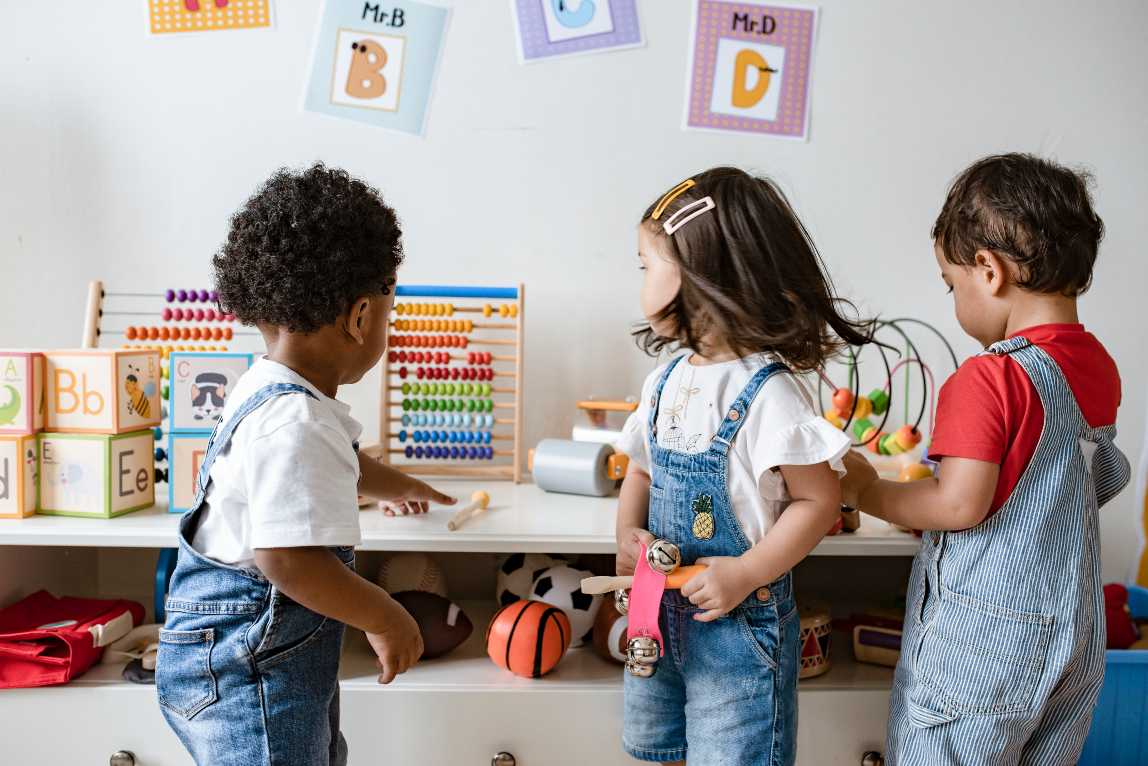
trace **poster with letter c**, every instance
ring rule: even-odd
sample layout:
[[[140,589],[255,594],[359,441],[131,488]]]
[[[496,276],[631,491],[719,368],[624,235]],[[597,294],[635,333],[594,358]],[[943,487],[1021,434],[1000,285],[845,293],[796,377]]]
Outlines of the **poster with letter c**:
[[[686,129],[755,133],[800,140],[808,138],[811,67],[818,12],[816,7],[758,0],[695,0],[691,30],[684,125]]]
[[[367,0],[324,0],[304,104],[306,110],[418,135],[423,134],[431,94],[438,67],[449,14],[448,8],[414,0],[399,2],[371,2]]]

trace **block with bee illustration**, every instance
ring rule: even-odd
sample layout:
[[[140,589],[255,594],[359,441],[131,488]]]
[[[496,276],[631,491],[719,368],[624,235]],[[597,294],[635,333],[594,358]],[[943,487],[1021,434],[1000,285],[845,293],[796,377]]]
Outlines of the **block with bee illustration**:
[[[85,349],[45,352],[45,429],[53,432],[76,433],[117,434],[135,431],[159,425],[162,420],[160,389],[160,354],[158,350],[128,349],[107,350]]]
[[[172,433],[209,432],[218,424],[228,397],[240,377],[253,364],[253,355],[247,353],[191,352],[174,352],[169,355],[169,412],[168,430]]]

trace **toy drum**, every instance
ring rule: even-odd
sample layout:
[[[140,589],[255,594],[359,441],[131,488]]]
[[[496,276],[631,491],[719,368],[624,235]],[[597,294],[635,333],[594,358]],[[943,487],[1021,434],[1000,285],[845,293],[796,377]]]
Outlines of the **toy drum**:
[[[831,630],[831,622],[828,612],[817,611],[802,614],[800,620],[800,646],[801,644],[799,678],[804,679],[819,676],[827,672],[831,667],[829,657]]]

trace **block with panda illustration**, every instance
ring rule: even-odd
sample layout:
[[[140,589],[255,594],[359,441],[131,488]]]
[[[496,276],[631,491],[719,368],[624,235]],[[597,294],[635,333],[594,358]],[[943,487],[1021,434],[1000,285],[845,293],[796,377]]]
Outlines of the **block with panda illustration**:
[[[195,352],[174,352],[169,355],[168,430],[172,433],[210,432],[218,423],[229,395],[240,377],[253,364],[253,355],[249,353]]]

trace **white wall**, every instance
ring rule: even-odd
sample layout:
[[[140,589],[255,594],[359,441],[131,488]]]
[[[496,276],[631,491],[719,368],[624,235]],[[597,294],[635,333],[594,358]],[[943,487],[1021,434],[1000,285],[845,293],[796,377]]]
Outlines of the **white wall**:
[[[1142,57],[1148,5],[1132,0],[1092,3],[1056,1],[931,3],[825,1],[815,61],[810,143],[680,131],[689,4],[684,0],[641,1],[647,48],[522,67],[517,63],[507,0],[460,0],[455,7],[425,139],[412,138],[299,111],[318,12],[313,3],[277,0],[278,27],[272,32],[233,32],[181,39],[150,39],[144,35],[143,2],[8,2],[0,8],[0,346],[76,344],[86,281],[100,276],[122,290],[206,284],[210,255],[224,236],[228,215],[274,167],[321,160],[353,170],[383,189],[404,220],[409,258],[402,280],[491,284],[524,281],[528,286],[528,440],[567,433],[577,397],[633,394],[651,363],[635,350],[625,331],[637,314],[634,221],[651,197],[686,174],[721,162],[770,173],[784,185],[815,236],[840,287],[875,312],[923,317],[944,326],[966,354],[976,348],[960,336],[933,262],[928,232],[949,179],[972,159],[990,152],[1027,149],[1091,168],[1098,178],[1097,205],[1109,228],[1092,290],[1081,303],[1085,322],[1107,343],[1122,369],[1127,394],[1120,416],[1121,444],[1136,457],[1143,435],[1148,370],[1140,307],[1148,280],[1138,223],[1148,206],[1148,79]],[[1135,505],[1128,491],[1104,514],[1105,577],[1119,578],[1134,558]],[[345,394],[373,431],[377,380]]]

